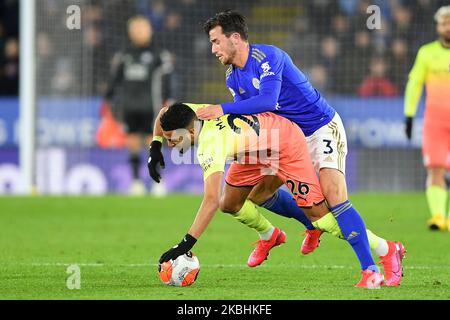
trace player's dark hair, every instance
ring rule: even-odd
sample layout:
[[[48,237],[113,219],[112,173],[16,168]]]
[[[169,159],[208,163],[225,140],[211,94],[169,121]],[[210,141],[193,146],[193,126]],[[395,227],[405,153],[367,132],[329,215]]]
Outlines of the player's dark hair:
[[[179,129],[183,128],[188,129],[196,118],[196,113],[188,106],[182,103],[175,103],[168,108],[166,112],[164,112],[160,118],[160,122],[161,128],[165,131],[170,131]]]
[[[204,23],[203,28],[206,34],[209,35],[209,31],[217,26],[221,26],[224,34],[228,37],[233,33],[239,33],[243,40],[248,40],[248,28],[246,22],[246,18],[240,13],[236,11],[231,10],[227,10],[218,13],[213,17],[210,18]]]

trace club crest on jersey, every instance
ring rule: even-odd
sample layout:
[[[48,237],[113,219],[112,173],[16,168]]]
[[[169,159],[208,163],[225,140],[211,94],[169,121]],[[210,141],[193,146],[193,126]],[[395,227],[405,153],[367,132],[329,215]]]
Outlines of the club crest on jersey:
[[[147,52],[142,53],[140,58],[142,63],[146,64],[150,64],[153,60],[154,58],[152,53],[147,51]]]
[[[252,81],[253,86],[257,89],[259,90],[260,86],[260,82],[259,79],[255,78],[253,78]]]

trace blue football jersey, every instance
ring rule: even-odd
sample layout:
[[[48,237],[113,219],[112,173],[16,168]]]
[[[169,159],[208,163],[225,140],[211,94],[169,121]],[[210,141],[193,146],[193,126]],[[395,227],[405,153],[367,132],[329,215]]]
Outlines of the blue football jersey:
[[[287,53],[273,45],[251,44],[248,59],[243,69],[231,65],[226,73],[226,84],[234,98],[234,102],[223,103],[222,107],[225,114],[252,114],[270,111],[286,118],[298,124],[307,137],[332,120],[336,112],[312,85],[307,78],[293,62]]]

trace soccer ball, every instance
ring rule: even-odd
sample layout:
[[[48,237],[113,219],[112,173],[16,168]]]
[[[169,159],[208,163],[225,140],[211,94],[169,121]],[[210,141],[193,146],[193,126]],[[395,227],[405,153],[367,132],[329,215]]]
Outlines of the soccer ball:
[[[176,258],[175,260],[170,260],[158,265],[158,268],[160,279],[167,285],[182,287],[191,285],[196,281],[198,274],[200,270],[200,266],[199,261],[196,255],[189,251],[189,252]]]

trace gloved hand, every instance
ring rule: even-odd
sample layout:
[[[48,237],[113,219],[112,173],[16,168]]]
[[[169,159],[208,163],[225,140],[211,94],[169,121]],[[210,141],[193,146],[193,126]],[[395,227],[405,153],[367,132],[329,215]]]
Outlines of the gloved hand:
[[[148,166],[149,174],[150,176],[155,182],[159,183],[161,178],[160,172],[160,168],[164,169],[165,168],[165,164],[163,155],[161,150],[162,146],[162,143],[158,141],[152,141],[149,151]]]
[[[177,245],[176,245],[164,253],[162,255],[159,260],[160,265],[161,264],[170,260],[174,260],[175,259],[179,256],[189,252],[197,241],[198,240],[189,234],[186,234],[182,241]]]
[[[406,117],[405,120],[405,132],[408,139],[409,140],[411,140],[412,134],[413,122],[413,118],[411,117]]]

